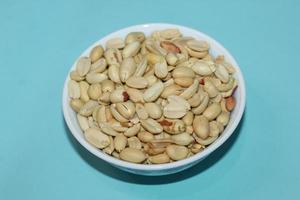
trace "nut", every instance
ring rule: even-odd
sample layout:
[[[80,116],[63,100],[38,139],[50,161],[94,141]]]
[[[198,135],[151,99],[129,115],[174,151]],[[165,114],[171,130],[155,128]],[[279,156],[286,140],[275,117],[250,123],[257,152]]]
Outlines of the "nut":
[[[167,145],[166,151],[167,155],[173,160],[181,160],[187,157],[189,151],[188,150],[185,146],[173,145],[169,145],[168,147]]]
[[[149,116],[154,119],[159,119],[162,115],[162,111],[159,105],[155,103],[145,103],[145,108]]]
[[[140,150],[132,148],[125,148],[125,149],[121,151],[120,156],[121,159],[127,161],[135,163],[139,163],[143,162],[146,158],[146,155]]]
[[[91,62],[93,63],[100,59],[103,55],[104,51],[102,46],[98,45],[99,46],[96,46],[91,50],[90,55]]]
[[[147,102],[155,101],[160,95],[162,92],[164,88],[164,84],[160,81],[158,81],[146,90],[143,95],[144,100]]]
[[[145,130],[149,131],[150,133],[157,134],[162,132],[163,130],[162,126],[156,121],[150,118],[143,120],[141,120],[141,124]]]
[[[203,139],[206,139],[208,137],[210,129],[209,128],[209,122],[207,118],[203,116],[196,116],[194,119],[193,124],[193,128],[197,136]]]
[[[81,76],[81,77],[86,75],[89,71],[91,67],[91,59],[86,57],[81,57],[77,62],[76,66],[76,70],[79,76]]]
[[[79,83],[73,80],[70,80],[68,83],[68,93],[71,98],[76,99],[80,97],[80,88]]]
[[[110,140],[108,136],[103,133],[99,130],[95,128],[88,128],[85,132],[84,137],[85,135],[85,138],[89,143],[98,148],[102,149],[106,147],[110,144]]]
[[[147,87],[148,86],[148,82],[146,78],[142,77],[133,76],[129,78],[126,81],[126,85],[128,85],[130,87],[138,89],[142,89]]]
[[[122,82],[126,82],[127,79],[131,76],[132,76],[136,69],[136,65],[134,59],[130,57],[129,58],[125,58],[121,64],[120,70],[119,71],[119,75],[120,79]]]

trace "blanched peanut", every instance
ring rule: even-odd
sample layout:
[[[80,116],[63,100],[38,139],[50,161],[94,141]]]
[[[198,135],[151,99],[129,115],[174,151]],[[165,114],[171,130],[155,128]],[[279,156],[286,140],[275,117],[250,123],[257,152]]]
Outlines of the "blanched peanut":
[[[203,113],[203,117],[204,115],[207,119],[211,121],[212,120],[216,118],[221,112],[221,107],[219,103],[211,103],[213,104],[209,105]]]
[[[158,155],[151,156],[148,158],[151,163],[158,164],[168,163],[170,160],[169,156],[167,154],[163,153],[162,154],[158,154]]]
[[[190,111],[188,112],[187,113],[182,119],[183,121],[187,126],[192,125],[194,117],[194,114]]]
[[[133,148],[125,148],[125,149],[121,151],[120,156],[121,159],[127,161],[135,163],[139,163],[143,162],[146,158],[146,155],[140,150]]]
[[[173,160],[181,160],[187,157],[189,151],[188,150],[185,146],[173,145],[169,145],[168,147],[167,145],[166,151],[167,155]]]
[[[209,128],[209,122],[207,118],[203,116],[196,116],[194,119],[193,124],[193,128],[195,132],[197,135],[198,136],[204,139],[206,139],[208,137],[210,129]]]

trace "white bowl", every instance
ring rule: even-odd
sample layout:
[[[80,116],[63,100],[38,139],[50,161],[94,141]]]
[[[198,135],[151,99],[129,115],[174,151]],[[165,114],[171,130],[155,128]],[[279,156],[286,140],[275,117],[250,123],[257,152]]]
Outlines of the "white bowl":
[[[75,112],[71,108],[69,105],[69,100],[67,89],[67,83],[69,80],[69,74],[68,74],[64,84],[63,95],[63,111],[66,122],[71,132],[78,142],[94,155],[116,167],[135,174],[148,175],[150,176],[155,175],[163,175],[178,172],[194,165],[205,158],[223,144],[233,133],[241,119],[244,111],[246,96],[244,79],[241,71],[237,63],[230,53],[219,43],[210,37],[199,31],[179,25],[158,23],[151,24],[146,24],[133,26],[116,31],[99,40],[86,49],[78,58],[84,56],[88,56],[91,49],[98,44],[104,45],[108,39],[115,37],[120,37],[124,38],[129,32],[138,31],[142,31],[147,35],[156,30],[160,30],[168,28],[178,28],[184,36],[190,36],[198,39],[207,41],[211,47],[210,51],[212,55],[224,55],[226,60],[232,64],[236,68],[236,72],[235,76],[238,81],[238,87],[234,95],[237,103],[231,115],[230,121],[224,131],[218,139],[204,150],[197,154],[186,159],[166,164],[159,164],[151,165],[135,164],[120,160],[106,154],[89,144],[84,138],[83,133],[80,128],[77,121]],[[72,66],[70,71],[75,69],[76,60]]]

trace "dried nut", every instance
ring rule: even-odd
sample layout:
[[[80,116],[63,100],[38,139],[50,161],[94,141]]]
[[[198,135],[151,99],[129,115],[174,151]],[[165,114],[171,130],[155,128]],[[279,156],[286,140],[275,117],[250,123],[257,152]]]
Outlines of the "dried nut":
[[[147,102],[155,101],[160,95],[162,92],[164,88],[164,84],[160,81],[158,81],[146,90],[143,95],[144,100]]]
[[[143,76],[146,70],[147,66],[147,59],[148,58],[144,57],[143,58],[138,65],[137,64],[136,70],[134,74],[134,76]]]
[[[211,103],[213,104],[209,105],[203,113],[204,116],[210,121],[216,118],[221,112],[221,107],[219,103]]]
[[[145,108],[149,116],[154,119],[159,119],[162,115],[162,111],[159,105],[155,103],[145,103]]]
[[[187,47],[195,51],[201,52],[204,51],[208,51],[209,49],[209,45],[208,43],[204,41],[190,40],[186,42]]]
[[[129,58],[125,58],[122,63],[119,71],[119,75],[120,79],[122,82],[126,82],[126,81],[129,77],[133,75],[136,70],[136,65],[134,59],[131,57],[127,57]]]
[[[124,117],[128,119],[132,118],[134,116],[135,112],[135,104],[133,103],[129,100],[129,101],[118,103],[116,104],[116,108],[119,113]]]
[[[227,83],[229,80],[229,74],[225,67],[222,65],[217,65],[216,67],[216,71],[214,72],[217,78],[219,78],[222,82]]]
[[[101,86],[102,90],[102,92],[111,92],[115,89],[115,85],[113,81],[109,80],[104,80],[101,84],[102,88]]]
[[[161,97],[166,98],[171,95],[177,95],[177,96],[181,94],[182,92],[182,87],[179,87],[181,86],[174,84],[170,84],[172,85],[166,86],[161,95]]]
[[[150,147],[151,145],[146,144],[145,146],[144,144],[144,149],[147,154],[151,156],[160,154],[166,151],[164,150],[167,148],[163,147]]]
[[[142,144],[141,141],[136,137],[134,136],[127,139],[127,140],[129,148],[140,149],[142,148]]]
[[[194,94],[191,98],[187,100],[188,102],[191,106],[192,107],[198,107],[200,105],[201,101],[201,97],[202,97],[201,95],[202,91],[199,91],[195,94]]]
[[[113,123],[111,127],[116,131],[119,132],[124,132],[128,130],[129,128],[122,126],[123,125],[119,122],[115,122],[114,125]]]
[[[187,48],[186,50],[187,50],[189,55],[192,57],[199,58],[199,59],[203,59],[208,55],[208,51],[200,51],[202,52],[195,51],[191,49]]]
[[[125,150],[125,148],[127,144],[127,138],[122,134],[118,134],[114,139],[114,145],[117,152],[121,152],[124,148]]]
[[[156,63],[154,66],[155,71],[155,75],[159,78],[163,79],[164,78],[168,75],[168,68],[166,62],[161,62],[163,63]]]
[[[70,78],[75,81],[81,81],[85,79],[85,77],[84,76],[80,76],[76,70],[74,72],[73,70],[70,74]]]
[[[194,117],[194,114],[190,111],[186,113],[186,114],[182,119],[183,122],[188,126],[192,125]]]
[[[172,95],[167,98],[167,99],[169,103],[176,104],[180,104],[183,108],[184,106],[186,110],[190,110],[190,106],[188,102],[183,98],[180,96]]]
[[[162,48],[163,48],[169,52],[172,53],[181,53],[181,51],[179,47],[178,47],[173,43],[169,41],[162,41],[160,44]]]
[[[192,109],[192,112],[195,114],[201,114],[207,107],[209,102],[209,98],[207,93],[204,93],[202,98],[201,101],[200,105]]]
[[[127,161],[135,163],[139,163],[143,162],[146,158],[146,155],[140,150],[132,148],[125,148],[125,149],[121,151],[120,156],[121,159]]]
[[[176,55],[172,53],[168,53],[166,57],[166,60],[169,65],[175,65],[178,60],[177,56]]]
[[[114,104],[113,103],[110,107],[110,110],[112,115],[117,121],[122,122],[128,122],[128,119],[122,116],[116,109]]]
[[[77,62],[76,66],[76,70],[79,76],[84,76],[89,72],[91,65],[91,59],[86,57],[81,57]]]
[[[193,78],[195,77],[195,73],[194,72],[191,68],[185,67],[177,67],[173,70],[172,75],[172,77],[176,79],[177,78],[183,78],[181,77],[189,78]]]
[[[126,82],[126,86],[127,85],[130,87],[140,89],[146,88],[148,86],[148,82],[146,78],[142,77],[133,76],[129,78],[128,78]]]
[[[163,131],[163,127],[156,121],[150,118],[143,120],[141,120],[141,124],[145,130],[149,131],[150,133],[157,134],[162,132]]]
[[[194,139],[195,137],[196,142],[204,146],[206,146],[212,143],[218,138],[217,136],[213,137],[208,137],[205,139],[203,139],[199,137],[196,136],[198,135],[193,134]]]
[[[125,58],[132,57],[136,55],[140,49],[141,45],[142,44],[138,41],[134,41],[134,42],[127,44],[124,49],[122,53],[124,59]]]
[[[224,130],[224,127],[222,123],[221,125],[221,123],[217,121],[217,124],[220,132],[221,134]]]
[[[194,138],[189,134],[185,132],[183,133],[181,133],[176,135],[172,135],[171,138],[175,144],[180,145],[186,146],[193,142],[194,140]]]
[[[199,83],[198,80],[194,80],[193,84],[183,91],[183,92],[179,95],[185,99],[188,99],[192,97],[197,91],[199,87]]]
[[[99,108],[96,116],[98,124],[99,124],[103,122],[107,122],[108,120],[107,121],[105,110],[106,110],[105,106],[101,105],[103,106],[99,106],[101,107]]]
[[[89,88],[87,92],[90,98],[94,100],[96,100],[100,98],[102,92],[101,91],[101,85],[98,83],[94,83],[96,84],[92,84]]]
[[[197,143],[194,143],[191,148],[191,152],[195,153],[195,154],[200,152],[204,149],[203,146]]]
[[[138,122],[138,124],[136,124],[133,126],[127,129],[124,133],[125,136],[130,137],[137,135],[141,128],[141,126]]]
[[[106,103],[110,103],[110,92],[106,92],[102,93],[102,94],[98,100],[100,104],[102,102]]]
[[[86,75],[86,79],[88,83],[92,84],[96,83],[100,83],[105,80],[108,79],[107,75],[106,75],[102,73],[89,73]]]
[[[229,96],[231,97],[226,98],[226,108],[228,111],[232,111],[235,106],[236,102],[235,98],[233,96]]]
[[[207,92],[209,97],[211,98],[216,96],[220,93],[219,92],[218,90],[215,86],[210,80],[206,79],[205,80],[205,81],[203,89]]]
[[[226,92],[222,92],[221,95],[224,99],[225,98],[229,97],[233,95],[237,87],[237,83],[238,82],[234,81],[234,85],[233,86],[231,90],[230,88],[230,90]]]
[[[106,134],[111,136],[115,136],[118,135],[118,132],[113,129],[110,125],[111,124],[109,124],[105,122],[101,122],[103,123],[99,123],[100,128],[102,132]]]
[[[78,99],[80,96],[80,88],[79,83],[73,80],[69,80],[68,85],[68,93],[70,97],[74,99]]]
[[[139,139],[141,141],[145,143],[149,142],[154,139],[154,138],[153,134],[145,131],[141,131],[143,132],[139,132],[137,136]]]
[[[153,65],[155,65],[157,63],[161,63],[165,62],[165,60],[163,56],[157,55],[152,53],[148,53],[146,56],[148,63],[148,64]]]
[[[100,73],[105,71],[107,66],[107,63],[105,58],[101,58],[95,62],[91,65],[91,67],[90,71],[96,73]]]
[[[108,75],[109,79],[116,83],[121,83],[120,76],[119,77],[119,72],[120,70],[118,66],[114,64],[113,64],[109,66],[108,71]]]
[[[145,34],[142,32],[132,32],[127,35],[125,40],[126,44],[127,44],[138,41],[141,42],[143,42],[145,39]]]
[[[145,108],[142,104],[138,103],[136,105],[136,112],[139,118],[139,119],[143,119],[144,120],[148,118],[149,116]]]
[[[223,99],[221,94],[218,94],[217,96],[210,99],[212,103],[213,102],[216,103],[220,103],[222,99]]]
[[[122,38],[111,38],[113,39],[109,39],[106,43],[106,48],[113,48],[120,49],[124,48],[125,44]]]
[[[185,123],[181,120],[175,120],[167,119],[163,119],[160,123],[162,126],[164,131],[166,131],[168,133],[173,134],[177,134],[182,133],[186,131],[186,127]]]
[[[84,104],[80,99],[71,99],[70,104],[71,107],[74,111],[79,112],[79,111]]]
[[[215,69],[214,64],[206,61],[200,60],[199,60],[195,62],[192,67],[193,71],[197,74],[203,76],[208,76],[212,74],[213,73]]]
[[[210,131],[209,136],[214,137],[218,137],[218,136],[220,132],[219,126],[217,122],[216,121],[212,121],[210,122],[209,123]]]
[[[190,134],[191,134],[195,131],[194,130],[192,125],[190,125],[186,127],[186,132]]]
[[[85,135],[85,138],[89,143],[98,148],[102,149],[110,145],[110,140],[108,136],[103,133],[99,130],[95,128],[88,128],[85,132],[84,137]]]
[[[104,51],[102,46],[98,45],[99,46],[96,46],[91,50],[90,55],[91,62],[93,63],[98,60],[103,56]]]
[[[91,100],[88,101],[83,105],[79,111],[79,115],[80,114],[84,116],[90,116],[93,112],[94,109],[99,105],[98,102]]]
[[[167,145],[166,151],[167,155],[173,160],[181,160],[187,157],[188,153],[189,153],[188,149],[184,146],[174,145],[169,145],[168,147]]]
[[[88,90],[90,86],[87,82],[83,81],[81,81],[80,83],[79,81],[80,91],[80,99],[84,102],[86,102],[90,99],[88,94]]]
[[[129,99],[135,103],[143,103],[144,101],[143,97],[143,93],[140,90],[132,88],[127,88],[126,91],[128,93]]]
[[[114,152],[114,141],[112,136],[109,137],[110,141],[110,145],[104,149],[103,150],[104,152],[110,155]]]
[[[148,158],[151,163],[156,164],[161,164],[170,162],[170,159],[168,155],[164,153],[160,154],[152,156],[151,156]]]
[[[194,81],[193,78],[186,77],[183,77],[179,78],[175,78],[174,81],[177,85],[184,87],[188,87],[193,84]]]
[[[119,159],[120,159],[119,153],[118,153],[115,151],[113,151],[111,155],[116,158]]]
[[[234,89],[235,85],[237,85],[236,81],[232,78],[229,78],[229,81],[227,83],[223,83],[223,85],[220,80],[217,84],[216,80],[215,83],[214,83],[219,91],[222,92],[226,92],[231,90]],[[219,80],[218,78],[217,80]]]
[[[117,89],[115,90],[114,91],[110,93],[110,101],[113,103],[118,103],[123,102],[129,100],[126,98],[127,96],[123,94],[127,92],[123,89]]]
[[[77,114],[77,118],[80,128],[84,131],[86,131],[89,127],[88,118],[83,116],[79,114]]]
[[[161,37],[167,40],[174,39],[180,37],[181,35],[180,31],[177,29],[164,29],[166,30],[159,31],[159,33],[160,37]]]
[[[150,87],[154,85],[157,81],[157,77],[153,75],[149,75],[145,77],[147,79],[148,83],[148,87]]]
[[[226,126],[228,123],[230,119],[230,112],[226,112],[222,111],[219,116],[218,116],[216,120],[218,120],[216,121],[220,123],[224,126]]]
[[[193,124],[193,128],[197,136],[203,139],[206,139],[209,135],[210,130],[209,129],[209,122],[207,118],[203,116],[196,116],[194,119]]]
[[[163,109],[163,115],[168,118],[174,119],[183,117],[186,114],[187,110],[185,106],[181,104],[174,103],[170,103],[166,105]]]

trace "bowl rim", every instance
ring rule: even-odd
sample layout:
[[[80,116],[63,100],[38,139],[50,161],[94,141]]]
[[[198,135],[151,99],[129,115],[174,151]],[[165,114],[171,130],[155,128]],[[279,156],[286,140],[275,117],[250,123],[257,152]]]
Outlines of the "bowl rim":
[[[202,32],[195,29],[180,25],[167,23],[147,23],[145,24],[140,24],[127,27],[118,30],[108,34],[98,40],[86,48],[76,59],[74,63],[70,68],[67,75],[64,83],[62,99],[62,106],[64,118],[67,125],[69,129],[72,134],[81,145],[91,153],[104,161],[116,166],[133,170],[150,171],[158,171],[165,170],[182,167],[195,162],[202,160],[218,148],[231,136],[238,125],[243,115],[245,109],[246,99],[246,94],[245,81],[241,70],[239,66],[234,58],[226,48],[220,43],[206,34]],[[140,30],[141,27],[147,27],[176,28],[195,33],[208,40],[212,43],[227,54],[226,57],[231,61],[234,66],[236,70],[236,76],[238,76],[239,82],[238,88],[237,88],[240,92],[240,100],[239,109],[231,127],[220,137],[203,151],[185,159],[177,161],[170,163],[149,165],[132,163],[114,158],[114,157],[106,154],[90,144],[83,138],[79,137],[76,129],[69,115],[70,114],[68,110],[69,104],[68,99],[67,84],[69,80],[69,74],[73,67],[76,63],[77,59],[87,52],[90,49],[94,46],[98,44],[102,41],[107,39],[111,37],[111,35],[118,34],[119,32],[134,31]],[[82,135],[82,132],[78,133]]]

